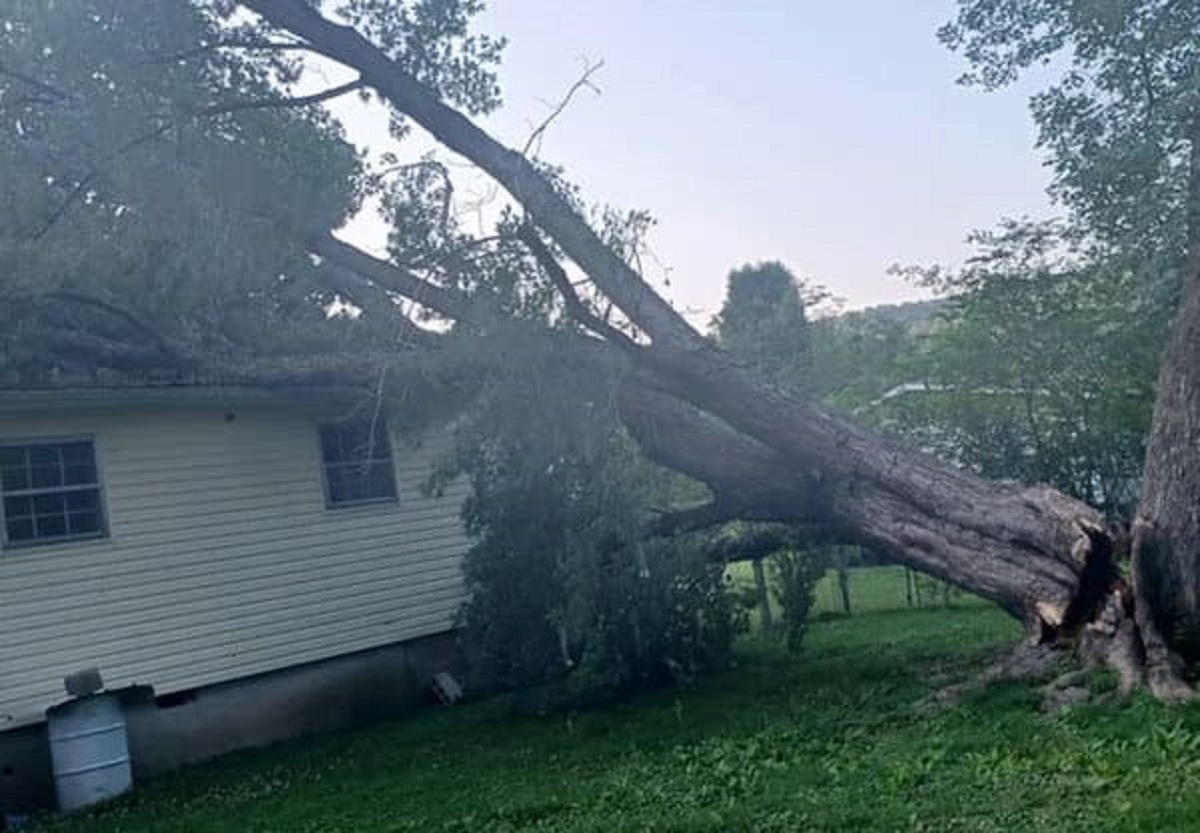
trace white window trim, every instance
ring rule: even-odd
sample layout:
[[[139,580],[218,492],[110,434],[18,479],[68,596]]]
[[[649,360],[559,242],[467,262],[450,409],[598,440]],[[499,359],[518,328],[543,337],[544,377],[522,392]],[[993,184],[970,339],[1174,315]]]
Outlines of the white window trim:
[[[41,538],[25,541],[9,541],[3,498],[11,496],[0,488],[0,551],[18,551],[35,550],[43,547],[64,546],[107,540],[111,539],[111,526],[107,503],[105,480],[95,436],[86,434],[74,435],[52,435],[0,438],[0,447],[25,447],[37,445],[52,445],[69,443],[86,442],[90,444],[96,473],[96,482],[94,486],[76,486],[45,490],[55,492],[95,490],[97,494],[100,530],[92,533]]]
[[[338,426],[339,420],[316,423],[314,432],[317,455],[318,471],[321,484],[324,508],[329,512],[340,512],[357,509],[366,509],[382,507],[398,507],[401,501],[401,486],[396,463],[395,448],[389,424],[384,423],[383,440],[387,445],[389,466],[393,484],[394,495],[350,501],[333,501],[331,497],[327,472],[330,465],[352,465],[344,463],[326,463],[321,433],[322,428],[330,426]],[[384,462],[381,458],[371,462]]]

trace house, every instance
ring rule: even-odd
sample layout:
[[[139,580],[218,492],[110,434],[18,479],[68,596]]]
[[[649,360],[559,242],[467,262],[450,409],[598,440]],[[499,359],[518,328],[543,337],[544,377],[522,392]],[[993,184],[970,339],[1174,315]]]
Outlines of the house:
[[[436,495],[421,487],[450,439],[447,427],[428,428],[416,439],[404,435],[365,389],[198,383],[134,384],[0,388],[0,816],[51,800],[43,710],[64,699],[63,676],[91,667],[99,668],[108,689],[125,689],[135,776],[235,749],[398,710],[422,694],[431,675],[452,660],[451,630],[464,593],[459,564],[468,544],[459,516],[467,485],[453,482]]]

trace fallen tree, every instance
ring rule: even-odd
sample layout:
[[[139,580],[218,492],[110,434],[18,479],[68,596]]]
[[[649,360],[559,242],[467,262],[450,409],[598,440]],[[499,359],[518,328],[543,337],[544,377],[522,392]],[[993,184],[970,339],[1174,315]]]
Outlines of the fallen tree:
[[[1163,365],[1142,519],[1135,526],[1132,576],[1124,578],[1117,562],[1124,548],[1094,508],[1045,487],[990,481],[874,434],[839,414],[778,387],[694,330],[589,224],[556,180],[521,152],[501,145],[438,95],[405,61],[405,41],[384,24],[388,4],[358,3],[355,15],[378,24],[357,29],[334,22],[307,0],[244,0],[263,22],[241,26],[236,48],[314,52],[353,70],[357,78],[316,96],[234,101],[186,111],[188,120],[265,108],[309,107],[338,95],[371,89],[390,105],[394,114],[418,125],[497,181],[524,211],[524,223],[505,240],[539,267],[574,326],[570,343],[581,372],[602,371],[619,378],[619,415],[649,458],[708,485],[712,503],[656,519],[646,532],[662,535],[739,520],[816,524],[827,539],[868,545],[879,554],[993,601],[1023,622],[1032,644],[1082,648],[1085,658],[1116,667],[1128,689],[1145,683],[1164,699],[1187,695],[1176,654],[1188,647],[1187,631],[1200,605],[1200,573],[1194,564],[1200,525],[1196,512],[1199,470],[1179,457],[1197,446],[1200,431],[1196,353],[1200,319],[1200,246],[1193,243],[1174,340]],[[298,254],[315,255],[326,287],[375,314],[392,316],[411,356],[437,350],[440,335],[416,327],[392,300],[398,295],[482,335],[495,326],[497,310],[451,280],[437,281],[338,240],[328,231],[342,216],[314,218],[296,211],[263,228],[287,227]],[[167,361],[193,375],[283,383],[335,376],[376,389],[391,359],[385,354],[263,359],[198,354],[143,332],[129,342],[53,326],[55,351],[134,367]],[[565,256],[584,273],[593,291],[582,295],[559,261]],[[1200,201],[1200,142],[1192,142],[1192,202]],[[1191,211],[1190,239],[1200,239],[1200,211]],[[172,126],[168,123],[137,142],[153,142]],[[187,51],[196,55],[221,47],[207,42]],[[297,215],[325,226],[296,228]],[[125,319],[125,330],[139,332],[138,322]]]
[[[1151,513],[1137,526],[1132,584],[1121,577],[1113,538],[1098,511],[1049,488],[988,481],[866,431],[842,416],[776,387],[700,335],[590,228],[582,216],[528,157],[501,144],[431,92],[390,55],[356,29],[332,21],[305,0],[245,0],[271,27],[301,40],[308,49],[352,69],[394,109],[495,179],[525,211],[528,227],[520,235],[561,294],[564,308],[589,335],[597,351],[618,355],[628,368],[621,392],[622,417],[651,458],[709,484],[715,502],[676,520],[687,528],[738,518],[807,521],[816,516],[843,540],[864,543],[893,560],[991,600],[1022,621],[1033,643],[1082,646],[1088,659],[1114,666],[1127,689],[1147,683],[1159,697],[1171,699],[1187,695],[1171,638],[1172,618],[1196,608],[1195,591],[1181,604],[1175,585],[1198,586],[1195,530],[1163,519],[1194,516],[1195,493],[1185,472],[1196,467],[1162,462],[1172,453],[1184,453],[1196,436],[1195,333],[1200,330],[1200,258],[1192,258],[1174,344],[1164,365],[1147,490]],[[462,320],[469,306],[453,292],[344,245],[318,236],[311,250],[453,319]],[[628,328],[615,327],[575,291],[542,235],[582,270],[600,295],[624,314]],[[1145,580],[1165,573],[1177,582]],[[1169,543],[1155,536],[1170,532]]]

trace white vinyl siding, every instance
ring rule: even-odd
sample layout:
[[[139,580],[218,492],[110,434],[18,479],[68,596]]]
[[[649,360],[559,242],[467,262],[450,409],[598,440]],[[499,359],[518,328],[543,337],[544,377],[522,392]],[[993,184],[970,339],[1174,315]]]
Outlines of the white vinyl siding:
[[[148,683],[161,695],[449,630],[462,599],[461,558],[468,545],[459,515],[467,486],[452,483],[441,496],[425,496],[421,486],[449,438],[444,429],[429,433],[416,448],[397,435],[391,439],[400,501],[331,510],[326,506],[317,422],[286,410],[256,408],[228,417],[224,410],[160,408],[22,417],[0,416],[0,439],[75,436],[92,437],[104,492],[108,538],[0,550],[0,730],[40,720],[44,708],[63,699],[62,677],[81,668],[98,665],[108,687]]]

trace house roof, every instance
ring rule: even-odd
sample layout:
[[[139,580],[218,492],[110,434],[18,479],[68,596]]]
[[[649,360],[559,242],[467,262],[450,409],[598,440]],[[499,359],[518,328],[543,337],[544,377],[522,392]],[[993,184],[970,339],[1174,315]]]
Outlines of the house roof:
[[[33,411],[82,409],[97,410],[175,406],[219,408],[262,406],[314,408],[319,407],[345,407],[361,401],[369,394],[363,387],[324,385],[243,385],[221,384],[161,385],[107,385],[7,388],[0,388],[0,413],[21,413]]]
[[[76,348],[82,333],[71,333],[68,342],[24,342],[13,350],[0,350],[0,414],[47,409],[155,407],[168,405],[225,407],[258,404],[309,406],[325,403],[334,405],[360,401],[370,393],[382,367],[394,364],[398,358],[347,354],[263,357],[220,356],[205,365],[162,351],[121,354],[107,351],[100,341],[93,352]],[[70,349],[58,349],[64,343],[70,344]]]
[[[426,399],[441,387],[413,353],[399,349],[376,352],[348,349],[315,354],[251,356],[232,349],[182,349],[119,321],[114,325],[106,310],[80,309],[32,302],[20,308],[0,309],[0,413],[65,408],[151,407],[164,405],[221,407],[259,405],[318,407],[360,403],[389,387]]]

